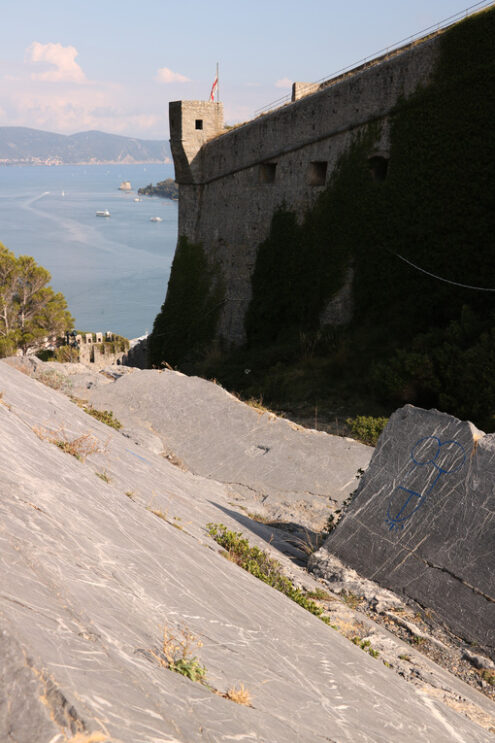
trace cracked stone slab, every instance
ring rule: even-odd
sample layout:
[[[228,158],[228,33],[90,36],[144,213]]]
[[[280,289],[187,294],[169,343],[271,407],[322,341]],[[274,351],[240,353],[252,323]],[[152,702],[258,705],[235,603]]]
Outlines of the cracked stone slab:
[[[235,525],[234,515],[227,514],[229,494],[226,485],[186,472],[91,417],[59,393],[0,363],[0,634],[2,677],[0,696],[0,740],[22,743],[52,743],[87,738],[109,743],[222,743],[235,740],[257,743],[324,743],[407,743],[420,740],[430,743],[489,743],[490,733],[432,696],[415,689],[304,609],[224,558],[206,534],[204,524],[221,516],[230,529]],[[203,641],[197,655],[206,667],[209,683],[221,692],[242,681],[253,695],[253,707],[238,706],[157,663],[150,651],[159,652],[163,624],[177,632],[186,627]],[[88,434],[102,445],[82,461],[72,457],[51,442],[52,435],[63,436],[70,438]],[[107,482],[96,476],[98,471],[107,473]]]
[[[478,644],[494,657],[495,650],[495,435],[484,435],[471,424],[434,410],[427,411],[408,405],[394,413],[380,438],[369,467],[362,479],[355,497],[343,518],[311,562],[319,574],[324,575],[326,557],[333,554],[360,574],[435,611],[456,634]]]
[[[303,428],[270,413],[250,407],[214,383],[172,371],[134,370],[133,374],[125,374],[114,383],[87,390],[86,396],[95,407],[111,409],[126,426],[148,428],[162,439],[164,450],[172,453],[192,472],[229,484],[240,493],[254,495],[272,517],[290,519],[314,529],[323,528],[331,511],[338,507],[357,486],[357,472],[368,465],[373,449],[353,440]]]

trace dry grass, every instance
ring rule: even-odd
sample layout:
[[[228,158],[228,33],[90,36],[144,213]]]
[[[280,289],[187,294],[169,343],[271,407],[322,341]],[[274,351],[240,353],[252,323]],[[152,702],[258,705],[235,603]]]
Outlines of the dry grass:
[[[102,480],[107,483],[107,484],[111,482],[111,478],[105,471],[101,472],[96,472],[95,474]]]
[[[252,520],[262,524],[269,525],[273,523],[273,519],[271,517],[263,515],[263,514],[254,513],[247,511],[247,513],[248,517],[252,519]]]
[[[0,405],[2,405],[10,411],[11,410],[11,406],[3,399],[3,391],[0,391]]]
[[[158,509],[152,509],[149,505],[145,508],[159,518],[169,523],[167,512],[164,512]]]
[[[326,532],[311,534],[306,529],[304,537],[291,537],[288,543],[292,544],[309,556],[316,552],[321,547],[328,535]]]
[[[66,387],[70,384],[65,376],[54,370],[47,370],[39,372],[36,376],[36,379],[40,382],[46,386],[50,387],[52,389],[59,390]]]
[[[63,451],[73,456],[80,461],[84,462],[87,457],[92,454],[104,451],[104,447],[102,447],[99,441],[91,433],[86,433],[71,439],[67,434],[64,428],[62,427],[53,432],[37,427],[33,427],[32,430],[41,440],[46,440],[56,445]]]
[[[238,704],[248,706],[252,706],[252,698],[249,690],[245,687],[243,683],[240,683],[238,689],[235,685],[226,691],[224,697]]]

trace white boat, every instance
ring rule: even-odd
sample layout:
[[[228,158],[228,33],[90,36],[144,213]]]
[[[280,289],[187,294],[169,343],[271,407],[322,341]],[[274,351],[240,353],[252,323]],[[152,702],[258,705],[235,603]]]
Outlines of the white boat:
[[[102,210],[96,211],[96,216],[101,217],[109,217],[111,216],[109,210],[105,209],[106,210]]]
[[[142,201],[142,199],[138,197],[136,197],[132,200],[134,200],[134,202],[138,202]]]
[[[164,220],[160,217],[154,216],[156,217],[151,217],[150,220],[152,222],[161,222]]]

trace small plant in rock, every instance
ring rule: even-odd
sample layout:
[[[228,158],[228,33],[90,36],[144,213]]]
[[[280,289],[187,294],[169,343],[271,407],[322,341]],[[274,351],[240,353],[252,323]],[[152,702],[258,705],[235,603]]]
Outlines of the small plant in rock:
[[[63,451],[73,456],[80,461],[84,461],[91,454],[103,451],[98,440],[89,433],[83,434],[72,439],[68,437],[63,427],[59,428],[54,434],[37,427],[33,427],[33,431],[40,439],[47,440],[55,445]]]
[[[226,550],[226,557],[259,579],[281,592],[326,623],[330,623],[329,617],[323,616],[324,609],[311,600],[303,590],[295,587],[290,579],[283,574],[280,563],[258,547],[250,547],[248,540],[244,538],[240,532],[229,531],[225,525],[221,524],[209,523],[207,527],[208,532],[220,546]]]
[[[362,597],[358,596],[351,592],[343,591],[341,594],[342,600],[353,610],[357,608],[361,602]]]
[[[158,661],[161,665],[190,679],[193,681],[204,682],[206,675],[206,669],[192,652],[194,647],[202,647],[202,642],[194,635],[186,629],[179,630],[178,634],[174,634],[166,625],[163,628],[163,635],[161,648],[159,654],[152,650],[151,653]]]
[[[481,669],[480,671],[480,675],[482,679],[490,685],[495,687],[495,671],[491,669]]]
[[[372,648],[370,640],[362,640],[360,637],[356,636],[350,639],[352,642],[366,652],[371,655],[371,657],[375,658],[379,657],[379,651]]]
[[[103,472],[96,472],[95,474],[102,480],[107,483],[109,483],[111,482],[111,478],[105,471]]]
[[[152,509],[149,505],[148,507],[147,505],[146,510],[148,510],[156,516],[161,519],[169,523],[169,518],[168,520],[167,512],[164,512],[159,509]]]
[[[118,430],[123,427],[120,421],[114,417],[113,412],[106,410],[100,411],[95,409],[91,406],[86,406],[82,408],[85,412],[98,420],[115,429]]]
[[[243,683],[240,683],[238,688],[235,686],[228,689],[224,696],[228,699],[242,705],[248,706],[252,706],[252,699],[249,690],[245,687]]]
[[[263,404],[263,399],[261,395],[258,399],[254,398],[251,398],[245,401],[247,405],[255,409],[261,413],[267,413],[275,415],[270,409]]]

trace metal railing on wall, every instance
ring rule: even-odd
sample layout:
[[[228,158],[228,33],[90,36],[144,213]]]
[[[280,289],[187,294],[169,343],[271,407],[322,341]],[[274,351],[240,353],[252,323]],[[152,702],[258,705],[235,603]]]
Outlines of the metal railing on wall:
[[[402,47],[406,47],[415,41],[438,32],[447,27],[485,8],[487,8],[495,4],[495,0],[483,0],[414,34],[380,50],[331,74],[327,75],[312,83],[308,83],[308,88],[314,85],[320,85],[358,69],[375,60],[385,61],[387,56],[399,52]],[[291,94],[287,94],[256,110],[254,115],[259,115],[270,111],[283,105],[291,100]]]

